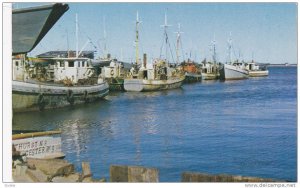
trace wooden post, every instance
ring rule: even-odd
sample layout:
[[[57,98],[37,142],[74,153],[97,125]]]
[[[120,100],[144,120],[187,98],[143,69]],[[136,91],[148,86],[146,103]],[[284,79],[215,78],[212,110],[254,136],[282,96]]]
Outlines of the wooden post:
[[[91,177],[92,175],[89,162],[82,162],[82,179],[86,178],[87,177]]]
[[[114,165],[110,166],[110,181],[113,182],[158,182],[159,180],[159,178],[158,173],[159,175],[158,169],[154,168],[147,168],[139,166],[119,166]]]

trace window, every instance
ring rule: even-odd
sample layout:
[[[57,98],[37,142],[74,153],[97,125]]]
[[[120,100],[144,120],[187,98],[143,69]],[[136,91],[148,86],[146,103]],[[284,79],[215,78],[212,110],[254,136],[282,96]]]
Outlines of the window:
[[[74,67],[74,61],[70,61],[69,63],[69,67]]]
[[[19,61],[15,61],[15,65],[18,66],[19,66]]]

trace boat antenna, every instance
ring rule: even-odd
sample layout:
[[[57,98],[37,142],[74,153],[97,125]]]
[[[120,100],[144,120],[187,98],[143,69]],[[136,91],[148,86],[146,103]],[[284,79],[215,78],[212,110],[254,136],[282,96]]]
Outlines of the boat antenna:
[[[165,45],[166,49],[166,61],[168,59],[167,54],[167,52],[168,48],[167,50],[168,42],[167,28],[171,26],[172,25],[168,25],[167,20],[167,15],[165,12],[165,20],[164,25],[162,25],[160,26],[164,28],[164,32],[166,47]]]
[[[78,54],[79,56],[78,51],[78,15],[76,12],[76,21],[75,19],[76,27],[76,58],[78,58]]]
[[[178,25],[178,30],[177,32],[173,32],[177,34],[176,47],[176,63],[179,64],[179,46],[183,47],[182,46],[181,39],[181,33],[184,33],[182,32],[181,31],[181,26],[179,22]]]
[[[139,38],[139,34],[138,27],[141,22],[139,19],[139,15],[137,10],[136,19],[136,38],[135,42],[136,46],[135,44],[136,48],[136,64],[138,64],[139,58],[139,51],[138,46]]]

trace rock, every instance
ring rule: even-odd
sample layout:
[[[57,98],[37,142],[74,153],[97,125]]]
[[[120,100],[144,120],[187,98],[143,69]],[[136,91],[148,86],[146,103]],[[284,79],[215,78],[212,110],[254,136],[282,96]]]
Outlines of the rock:
[[[92,178],[93,177],[87,177],[83,179],[82,182],[86,183],[90,183],[95,182]]]
[[[14,160],[13,163],[13,167],[16,168],[16,166],[22,164],[23,162],[21,160],[17,159],[18,160]]]
[[[110,168],[110,181],[113,182],[157,182],[159,181],[158,170],[154,168],[148,168],[136,166],[120,166],[112,165]]]
[[[72,174],[68,175],[70,176],[57,176],[52,178],[51,182],[60,183],[66,183],[79,182],[80,178],[80,174],[76,173]]]
[[[67,161],[60,159],[39,159],[27,158],[27,162],[29,166],[33,166],[33,165],[38,169],[45,173],[47,175],[49,175],[50,179],[51,179],[56,176],[66,176],[70,174],[74,173],[74,165],[67,162]]]
[[[20,155],[20,151],[17,151],[14,144],[12,144],[12,157],[14,158],[15,157],[19,157]]]
[[[14,182],[21,183],[32,183],[34,182],[25,172],[25,175],[20,176],[16,176],[16,169],[12,169],[12,177]]]
[[[16,167],[15,175],[18,176],[24,176],[26,172],[27,168],[28,169],[27,165],[23,164],[19,163],[21,164],[17,164]]]
[[[27,164],[28,168],[28,169],[35,170],[36,170],[36,168],[34,164]]]
[[[254,177],[233,176],[232,175],[222,174],[216,175],[212,175],[201,173],[197,173],[185,172],[183,173],[182,174],[182,182],[276,182],[276,180],[270,179],[266,179]]]
[[[33,170],[27,169],[26,174],[35,182],[49,182],[50,178],[49,176],[48,176],[40,170],[39,169]]]

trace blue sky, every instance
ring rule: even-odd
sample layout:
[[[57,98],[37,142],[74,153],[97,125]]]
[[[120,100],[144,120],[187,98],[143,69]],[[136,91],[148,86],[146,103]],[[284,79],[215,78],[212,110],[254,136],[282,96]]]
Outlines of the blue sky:
[[[175,48],[176,36],[174,32],[177,31],[177,23],[181,23],[182,37],[182,48],[181,59],[190,57],[199,62],[205,58],[211,59],[210,47],[211,41],[215,34],[218,61],[224,62],[227,57],[227,41],[230,31],[232,34],[233,44],[236,56],[247,61],[252,59],[252,53],[256,61],[274,63],[297,63],[297,7],[296,3],[69,3],[70,8],[61,18],[40,43],[29,55],[33,56],[51,50],[66,50],[68,45],[67,42],[67,32],[68,30],[69,45],[70,49],[75,49],[75,14],[78,13],[80,35],[79,48],[82,47],[89,37],[97,47],[100,56],[103,52],[103,17],[105,16],[106,22],[107,42],[108,50],[114,57],[121,58],[121,48],[123,52],[123,60],[128,61],[135,59],[135,47],[134,49],[136,11],[139,11],[140,18],[142,22],[140,26],[140,54],[147,53],[149,58],[156,58],[160,56],[160,51],[163,40],[163,30],[160,26],[164,21],[164,15],[167,11],[168,19],[168,23],[173,26],[168,29],[168,33],[171,44],[173,56],[175,61]],[[32,3],[19,3],[14,5],[19,7],[27,7],[35,4]],[[92,45],[88,45],[84,50],[96,50]]]

